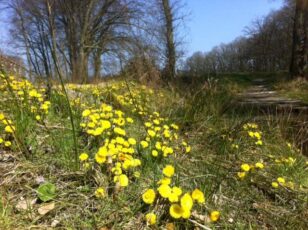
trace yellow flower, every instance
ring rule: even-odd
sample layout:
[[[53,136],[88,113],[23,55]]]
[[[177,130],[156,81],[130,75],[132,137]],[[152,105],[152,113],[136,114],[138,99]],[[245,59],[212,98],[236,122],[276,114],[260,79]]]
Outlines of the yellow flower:
[[[128,117],[127,119],[126,117],[126,121],[129,123],[133,123],[134,122],[132,118]]]
[[[272,184],[271,184],[273,188],[278,188],[279,186],[280,185],[276,182],[272,182]]]
[[[91,167],[90,163],[86,162],[88,163],[85,163],[83,164],[83,168],[87,170],[88,169]]]
[[[260,162],[257,162],[255,165],[255,167],[259,169],[263,169],[264,168],[264,164]]]
[[[257,145],[263,145],[263,144],[262,140],[258,140],[258,141],[254,143]]]
[[[104,146],[105,147],[100,147],[97,153],[99,155],[102,157],[106,157],[108,153],[108,151],[106,147]]]
[[[240,179],[242,179],[246,176],[246,172],[238,172],[237,175]]]
[[[157,157],[158,155],[158,151],[156,150],[152,150],[152,155],[153,157]]]
[[[95,159],[98,164],[104,164],[102,163],[106,162],[106,157],[101,155],[98,153],[95,154]]]
[[[148,130],[147,133],[148,133],[150,137],[155,137],[156,133],[156,132],[152,130]]]
[[[146,222],[150,225],[154,225],[156,222],[157,217],[156,214],[152,213],[147,213],[145,219],[146,217]]]
[[[294,183],[290,181],[288,182],[287,182],[285,186],[291,189],[294,189]]]
[[[149,122],[145,122],[144,125],[147,127],[151,127],[153,125]]]
[[[183,211],[182,207],[180,205],[176,204],[172,204],[170,207],[169,212],[172,217],[176,219],[178,219],[182,217]]]
[[[182,218],[187,219],[191,216],[191,211],[187,209],[183,209]]]
[[[133,138],[129,138],[128,141],[129,144],[132,145],[136,145],[136,140]]]
[[[123,174],[119,176],[119,183],[121,187],[126,187],[128,184],[128,177],[124,174]]]
[[[9,147],[13,144],[9,141],[5,141],[4,144],[5,147]]]
[[[117,127],[115,127],[114,130],[114,132],[120,135],[125,136],[126,135],[126,131],[124,129]]]
[[[162,147],[164,157],[167,157],[169,155],[167,154],[172,154],[173,153],[173,149],[170,147],[164,147],[166,146]]]
[[[192,192],[192,196],[193,200],[195,200],[199,203],[201,204],[205,202],[205,198],[203,192],[198,189],[196,189]]]
[[[155,125],[159,125],[160,123],[161,122],[157,119],[154,119],[153,122]]]
[[[163,170],[163,174],[168,177],[172,177],[174,174],[175,170],[173,166],[171,165],[167,165]]]
[[[171,192],[171,193],[168,197],[168,198],[171,203],[178,202],[179,198],[179,197],[180,196],[175,193]]]
[[[140,143],[143,148],[147,148],[149,145],[149,143],[148,142],[143,140],[143,141],[140,142]]]
[[[93,136],[98,136],[102,134],[104,130],[102,127],[99,127],[95,129],[93,133]]]
[[[169,131],[170,130],[164,130],[163,135],[164,133],[164,137],[169,138],[171,135]]]
[[[42,119],[41,118],[40,115],[36,115],[35,119],[38,121]]]
[[[144,193],[143,193],[142,197],[143,201],[147,204],[152,204],[154,202],[156,195],[154,190],[153,189],[149,189]]]
[[[161,150],[162,149],[161,142],[156,142],[155,147],[157,150]]]
[[[95,123],[93,122],[89,122],[87,126],[90,128],[94,128],[95,127]]]
[[[278,177],[277,179],[277,183],[278,182],[281,184],[285,184],[285,179],[282,177]]]
[[[86,161],[88,158],[89,157],[87,153],[82,153],[82,155],[81,153],[79,157],[80,161]]]
[[[191,151],[191,146],[188,146],[184,149],[186,149],[185,152],[188,153]]]
[[[172,186],[171,193],[168,198],[171,203],[177,202],[179,201],[179,197],[182,193],[182,189],[178,187],[174,186],[173,188]]]
[[[248,172],[250,170],[250,166],[247,164],[242,164],[241,167],[242,170],[246,172]]]
[[[216,222],[220,217],[220,212],[218,211],[212,211],[210,214],[210,218],[212,222]]]
[[[82,117],[86,117],[90,115],[91,113],[92,112],[88,109],[84,110],[82,113]]]
[[[111,170],[114,175],[121,175],[122,174],[122,170],[121,167],[113,167]]]
[[[15,131],[15,127],[11,125],[7,125],[5,128],[5,132],[9,133],[13,133]]]
[[[105,191],[104,188],[100,187],[97,189],[96,188],[95,195],[97,198],[104,198],[106,194],[105,195]]]
[[[261,138],[261,134],[259,132],[255,132],[254,135],[259,141]]]
[[[189,193],[185,193],[182,197],[180,201],[181,205],[181,207],[185,210],[191,210],[191,209],[193,205],[193,200],[190,194]]]
[[[134,173],[134,177],[139,178],[140,177],[140,173],[141,172],[137,171],[135,172]]]
[[[178,187],[174,186],[173,188],[172,186],[172,192],[177,195],[180,196],[182,193],[182,189]]]
[[[159,194],[164,198],[168,198],[172,191],[169,185],[165,184],[163,184],[159,186],[157,190],[158,190]]]
[[[159,180],[157,184],[162,184],[169,185],[171,183],[171,179],[167,177],[164,178],[160,180]]]
[[[107,120],[103,120],[99,123],[101,123],[101,127],[105,130],[110,128],[111,127],[111,123]]]

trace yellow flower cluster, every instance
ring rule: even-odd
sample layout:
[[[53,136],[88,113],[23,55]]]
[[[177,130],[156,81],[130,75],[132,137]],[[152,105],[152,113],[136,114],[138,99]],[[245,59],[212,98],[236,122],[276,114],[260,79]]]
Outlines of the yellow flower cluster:
[[[247,123],[243,125],[243,129],[245,130],[252,129],[258,129],[258,125],[255,123]]]
[[[162,172],[164,176],[161,180],[157,181],[159,186],[156,191],[153,189],[148,189],[142,194],[142,198],[143,202],[147,204],[152,205],[156,202],[156,207],[160,205],[161,202],[169,202],[170,206],[169,207],[169,213],[172,218],[177,219],[183,218],[184,219],[188,219],[191,215],[191,211],[195,202],[201,204],[205,204],[205,199],[204,195],[202,191],[198,189],[196,189],[190,193],[190,192],[183,193],[183,189],[177,186],[172,186],[172,178],[175,173],[175,168],[171,165],[167,165],[163,168]],[[157,217],[154,213],[155,212],[149,212],[155,216],[155,221]],[[157,196],[161,197],[161,199],[157,199]],[[149,218],[146,216],[147,223]]]
[[[246,123],[248,124],[244,124],[243,127],[244,130],[247,131],[248,136],[254,140],[256,145],[263,145],[262,137],[262,133],[261,131],[257,131],[258,127],[258,125],[254,123]]]
[[[160,116],[159,112],[152,112],[149,103],[154,94],[154,91],[145,87],[133,86],[130,92],[120,92],[126,86],[124,82],[120,82],[106,87],[101,88],[90,85],[78,85],[70,84],[66,85],[67,89],[77,93],[70,94],[72,104],[83,109],[81,114],[82,118],[80,125],[83,131],[89,138],[90,143],[99,143],[99,148],[90,150],[79,155],[79,159],[82,165],[85,169],[98,168],[109,177],[111,176],[116,186],[124,187],[128,185],[131,177],[139,177],[140,173],[136,168],[142,164],[137,156],[146,152],[155,157],[166,157],[171,155],[175,156],[179,152],[189,153],[191,149],[187,142],[179,139],[179,127],[168,120]],[[172,165],[167,165],[162,169],[163,178],[157,182],[159,186],[157,189],[148,189],[141,197],[146,204],[153,205],[159,196],[170,203],[169,210],[170,215],[174,218],[189,218],[194,202],[202,204],[205,202],[204,193],[198,189],[191,192],[184,193],[180,187],[175,186],[171,186],[175,170]],[[86,102],[77,96],[79,92],[93,96],[98,98],[107,92],[112,94],[117,101],[125,110],[142,116],[146,135],[139,143],[135,138],[129,136],[127,126],[135,121],[132,118],[126,117],[123,111],[114,108],[110,105],[104,103],[97,108],[92,102]],[[147,224],[152,225],[156,223],[157,217],[155,212],[148,212],[145,217]],[[96,198],[103,198],[106,196],[105,187],[98,187],[95,192]],[[31,97],[36,98],[40,98],[38,91],[32,90]]]
[[[261,162],[257,162],[253,165],[250,165],[246,163],[244,163],[240,166],[241,170],[240,172],[237,172],[237,176],[241,179],[244,179],[242,178],[246,177],[247,173],[254,170],[255,169],[259,169],[259,170],[264,168],[264,163],[260,161]]]
[[[131,174],[138,178],[139,174],[137,170],[130,174],[130,171],[141,165],[141,161],[135,156],[137,141],[133,138],[128,136],[124,126],[130,123],[133,123],[133,119],[129,117],[125,117],[124,113],[120,110],[114,110],[112,106],[104,103],[97,109],[85,109],[82,113],[83,120],[80,124],[86,134],[95,138],[100,138],[102,144],[94,155],[93,160],[102,170],[104,169],[108,175],[112,175],[115,184],[125,188],[129,183],[129,175]],[[85,168],[89,168],[89,161],[90,161],[88,153],[82,153],[79,158]],[[107,165],[107,167],[103,167],[103,165]]]
[[[130,90],[120,94],[116,92],[118,89],[125,88],[127,87],[125,83],[126,82],[120,82],[116,85],[113,85],[113,90],[115,91],[114,93],[117,100],[122,106],[130,108],[130,110],[134,113],[138,113],[139,115],[146,116],[149,114],[150,110],[149,105],[150,99],[154,92],[152,89],[148,89],[146,86],[136,87],[133,86]]]
[[[291,164],[292,166],[295,162],[297,160],[292,157],[286,157],[288,158],[284,157],[280,157],[282,158],[275,159],[275,163],[280,164],[286,164],[291,166]]]
[[[10,119],[6,118],[6,116],[2,113],[0,113],[0,148],[2,147],[7,148],[11,147],[12,143],[11,140],[13,140],[13,133],[14,133],[16,128],[15,127]],[[1,132],[3,132],[2,136],[1,133]]]
[[[146,136],[142,143],[142,147],[147,148],[151,143],[151,150],[150,152],[153,157],[159,157],[161,156],[166,157],[170,155],[174,154],[174,150],[173,146],[175,145],[175,149],[183,151],[188,154],[191,150],[191,147],[183,140],[181,144],[182,148],[176,143],[179,138],[178,131],[179,127],[175,124],[167,125],[168,121],[164,118],[162,118],[158,112],[154,112],[153,114],[148,117],[152,120],[149,120],[144,123],[144,127],[146,128]]]
[[[16,79],[12,76],[6,77],[2,73],[0,80],[0,86],[1,84],[0,90],[4,92],[1,93],[8,99],[14,100],[17,99],[19,103],[19,105],[25,107],[23,108],[29,109],[35,119],[38,121],[42,120],[48,113],[51,105],[50,101],[44,100],[44,94],[46,90],[43,88],[37,88],[31,83],[25,79]]]
[[[152,112],[149,106],[150,105],[149,101],[153,98],[154,92],[153,90],[144,86],[139,87],[132,83],[132,87],[128,93],[127,91],[120,93],[119,90],[127,87],[124,82],[119,82],[119,83],[112,85],[111,89],[117,100],[122,106],[131,112],[135,113],[142,117],[144,127],[146,131],[146,135],[144,139],[140,143],[142,150],[148,150],[148,153],[157,158],[166,157],[170,155],[174,155],[175,151],[189,153],[191,150],[191,146],[185,141],[179,141],[179,126],[169,121],[168,119],[164,118],[156,111]]]
[[[82,113],[83,121],[80,125],[85,131],[88,134],[94,136],[103,136],[104,138],[108,137],[112,134],[112,131],[118,135],[122,136],[126,136],[126,131],[122,128],[127,123],[133,123],[133,119],[129,117],[125,118],[124,113],[120,110],[113,110],[112,106],[103,103],[99,109],[85,109]]]
[[[286,187],[292,189],[294,189],[294,183],[290,181],[287,182],[285,178],[283,177],[278,177],[275,182],[274,180],[271,184],[273,188],[278,188],[279,186]]]

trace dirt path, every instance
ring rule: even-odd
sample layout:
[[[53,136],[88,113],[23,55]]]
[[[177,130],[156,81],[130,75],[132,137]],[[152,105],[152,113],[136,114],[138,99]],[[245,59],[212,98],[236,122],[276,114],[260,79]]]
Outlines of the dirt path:
[[[284,123],[281,123],[286,131],[284,134],[284,136],[294,140],[297,146],[301,149],[303,154],[308,156],[308,104],[301,101],[288,98],[279,95],[276,91],[272,89],[271,85],[263,79],[255,79],[252,84],[247,90],[242,93],[238,95],[237,102],[237,108],[249,113],[253,113],[255,117],[261,120],[265,119],[266,121],[271,115]]]
[[[259,109],[263,111],[286,112],[290,112],[298,114],[308,115],[308,105],[298,100],[287,98],[281,96],[274,90],[271,87],[264,79],[256,79],[252,82],[252,86],[250,87],[244,92],[238,95],[238,101],[241,106],[246,107],[250,107],[255,109]]]

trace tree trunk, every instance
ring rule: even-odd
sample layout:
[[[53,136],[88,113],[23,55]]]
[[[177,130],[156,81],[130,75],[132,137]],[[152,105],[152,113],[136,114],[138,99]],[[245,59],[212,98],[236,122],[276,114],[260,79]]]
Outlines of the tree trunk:
[[[102,64],[101,56],[101,52],[100,51],[96,51],[93,58],[94,58],[93,65],[94,63],[94,81],[97,82],[98,82],[98,81],[100,77],[100,72]]]
[[[166,53],[167,61],[165,69],[166,73],[165,80],[169,80],[175,77],[175,76],[176,54],[174,36],[174,32],[173,17],[172,11],[169,0],[162,0],[163,9],[165,18],[166,34]]]
[[[305,67],[307,64],[307,28],[308,6],[308,2],[305,0],[296,0],[295,14],[294,19],[293,31],[293,35],[292,54],[290,68],[290,73],[292,78],[301,77],[306,77],[308,80],[308,76],[305,76]]]

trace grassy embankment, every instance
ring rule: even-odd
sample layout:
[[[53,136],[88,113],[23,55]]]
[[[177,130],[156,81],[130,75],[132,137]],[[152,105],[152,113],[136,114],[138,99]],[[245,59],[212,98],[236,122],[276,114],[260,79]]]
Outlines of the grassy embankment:
[[[45,98],[43,88],[4,76],[0,79],[0,114],[4,115],[0,123],[1,151],[0,166],[1,180],[0,225],[2,229],[25,229],[32,227],[43,229],[54,226],[59,229],[159,229],[192,229],[196,227],[203,229],[303,229],[307,226],[308,176],[308,161],[296,147],[293,139],[285,139],[286,128],[282,119],[258,115],[253,111],[238,110],[233,102],[238,92],[249,86],[252,76],[234,76],[199,86],[178,84],[172,89],[144,86],[132,81],[109,81],[99,86],[91,85],[77,86],[67,85],[77,137],[77,146],[74,145],[72,129],[69,120],[70,112],[60,88],[53,90],[50,98]],[[183,194],[171,197],[166,186],[162,189],[159,183],[168,184],[170,178],[170,187],[177,186]],[[146,216],[149,212],[156,215],[156,224],[149,225],[153,218],[146,223]],[[154,189],[155,199],[150,195],[143,199],[142,194],[149,189]],[[204,194],[205,202],[200,194],[191,194],[197,188]],[[170,212],[171,201],[178,206]],[[186,196],[195,198],[192,209],[190,199]]]

